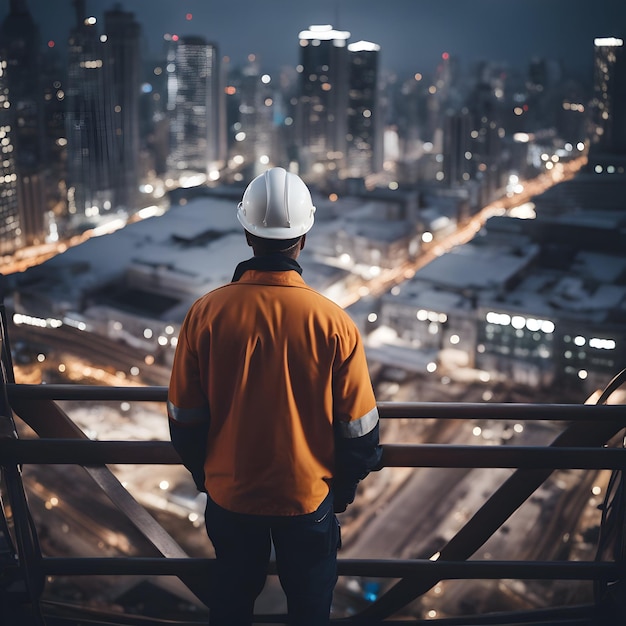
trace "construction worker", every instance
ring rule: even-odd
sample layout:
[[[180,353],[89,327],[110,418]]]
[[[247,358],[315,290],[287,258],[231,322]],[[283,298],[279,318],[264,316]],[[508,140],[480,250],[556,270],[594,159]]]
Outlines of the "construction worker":
[[[340,529],[335,513],[344,511],[354,499],[357,483],[380,464],[379,418],[360,334],[352,320],[341,308],[305,284],[297,259],[315,219],[310,191],[298,176],[276,166],[250,181],[236,212],[254,256],[238,265],[231,282],[202,296],[192,305],[181,328],[169,385],[168,410],[171,440],[199,489],[207,493],[205,524],[216,553],[216,574],[211,584],[210,625],[240,626],[252,623],[255,601],[264,587],[273,542],[279,579],[287,599],[289,624],[300,626],[328,624],[334,587],[337,581],[337,551],[340,546]]]

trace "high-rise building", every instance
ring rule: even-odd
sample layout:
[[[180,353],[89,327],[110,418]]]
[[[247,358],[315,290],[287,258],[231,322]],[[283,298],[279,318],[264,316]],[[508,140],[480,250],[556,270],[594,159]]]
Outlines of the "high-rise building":
[[[10,176],[15,186],[4,191],[17,196],[9,201],[12,217],[10,223],[3,225],[3,249],[8,252],[23,246],[42,242],[44,238],[44,217],[46,210],[44,183],[46,178],[44,152],[43,93],[41,86],[41,59],[39,30],[30,13],[26,0],[11,0],[9,13],[3,21],[0,31],[0,55],[3,65],[3,140],[3,147],[11,147],[12,164],[8,167],[15,169]]]
[[[107,73],[111,68],[105,61],[105,52],[103,48],[106,38],[98,35],[95,17],[86,16],[84,0],[74,0],[76,22],[70,33],[68,51],[67,100],[66,116],[68,172],[67,190],[70,221],[79,224],[105,215],[114,208],[114,171],[119,157],[113,131],[114,98],[112,89],[107,89],[112,83]]]
[[[111,166],[112,182],[114,190],[114,206],[131,211],[136,209],[137,196],[139,183],[139,100],[141,73],[140,42],[140,26],[135,20],[133,14],[123,11],[118,6],[104,14],[105,39],[104,44],[104,61],[109,69],[107,76],[110,81],[106,86],[112,93],[112,141],[116,144],[115,151],[119,158]]]
[[[592,111],[592,125],[590,142],[594,152],[606,154],[622,155],[626,156],[626,117],[623,112],[626,108],[626,50],[623,39],[611,38],[595,38],[594,81],[594,93],[591,105]]]
[[[114,211],[122,210],[131,213],[138,208],[136,200],[139,186],[139,146],[140,40],[140,28],[132,13],[123,12],[119,5],[104,14],[104,34],[98,34],[97,19],[85,13],[85,0],[74,0],[76,21],[69,38],[66,101],[66,120],[68,167],[67,180],[68,209],[71,221],[79,224],[99,219]]]
[[[0,35],[0,45],[7,61],[6,76],[11,104],[16,125],[15,131],[16,163],[21,170],[33,171],[41,165],[43,148],[42,135],[43,120],[42,109],[42,96],[39,80],[41,72],[40,37],[39,30],[30,13],[26,0],[11,0],[9,13],[3,22]]]
[[[298,67],[300,80],[297,115],[297,159],[301,173],[309,178],[315,175],[326,177],[345,168],[346,151],[348,88],[348,54],[347,43],[350,33],[336,30],[330,25],[314,25],[299,33],[300,49],[300,63]]]
[[[15,170],[13,135],[9,111],[10,109],[9,92],[6,77],[7,60],[0,55],[0,177],[2,181],[0,188],[0,254],[9,254],[21,247],[23,241],[20,223],[17,194],[17,176]]]
[[[348,45],[349,57],[349,86],[347,116],[347,162],[346,169],[348,176],[363,178],[382,169],[383,148],[382,143],[382,126],[378,82],[379,55],[380,45],[365,41],[360,41]]]
[[[167,73],[167,106],[170,122],[170,151],[168,159],[168,169],[173,176],[180,177],[188,174],[206,176],[223,160],[224,155],[223,126],[223,107],[219,99],[224,96],[221,88],[220,65],[217,46],[198,36],[172,36],[168,52],[166,69]]]
[[[139,135],[140,52],[139,48],[140,28],[132,14],[122,11],[118,6],[105,13],[103,35],[98,33],[96,18],[88,16],[85,11],[85,0],[74,0],[76,22],[69,39],[66,100],[67,164],[67,185],[68,209],[71,220],[79,225],[83,222],[97,219],[113,211],[123,210],[131,213],[137,208],[136,201],[139,182]]]
[[[473,121],[467,107],[458,112],[449,112],[444,116],[443,127],[443,165],[444,181],[449,185],[456,185],[466,183],[471,179],[474,173],[473,166],[472,139]]]
[[[252,55],[247,64],[234,76],[236,85],[229,85],[228,91],[236,90],[236,117],[232,123],[233,142],[230,155],[248,180],[259,174],[271,164],[278,164],[282,161],[277,160],[278,152],[276,148],[276,129],[274,123],[274,111],[275,89],[270,75],[261,73],[258,61]]]
[[[166,175],[167,169],[167,158],[169,150],[169,122],[166,107],[167,93],[166,52],[155,57],[142,59],[142,77],[143,81],[140,89],[139,108],[139,126],[140,148],[143,164],[140,176],[148,178],[152,175],[160,178]]]
[[[473,127],[471,133],[471,149],[474,176],[480,184],[482,196],[480,202],[484,205],[491,201],[494,193],[503,186],[506,173],[508,169],[504,159],[505,153],[502,148],[505,135],[502,120],[503,112],[504,92],[498,67],[486,65],[482,69],[474,87],[467,100],[467,106],[472,117]]]
[[[45,50],[43,57],[42,85],[43,93],[44,125],[44,135],[47,179],[46,184],[46,209],[51,219],[46,228],[48,236],[55,237],[56,229],[53,233],[49,230],[56,218],[63,218],[67,211],[67,195],[66,191],[67,169],[66,151],[67,149],[66,114],[65,110],[66,106],[65,94],[66,88],[65,73],[65,61],[57,51],[56,41],[53,46]]]

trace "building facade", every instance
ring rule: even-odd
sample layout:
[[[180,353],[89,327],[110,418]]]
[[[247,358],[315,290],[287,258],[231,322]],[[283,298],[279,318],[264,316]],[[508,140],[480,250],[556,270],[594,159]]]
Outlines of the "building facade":
[[[112,90],[106,88],[112,84],[108,73],[112,69],[105,61],[104,40],[98,35],[96,18],[86,16],[84,0],[78,0],[75,4],[75,24],[70,33],[68,49],[68,64],[66,102],[66,120],[68,175],[67,186],[69,222],[77,227],[97,220],[114,210],[114,182],[116,167],[119,157],[115,140],[113,116],[114,110]]]
[[[3,225],[5,236],[2,246],[6,252],[19,250],[21,246],[42,243],[45,238],[45,216],[46,210],[45,191],[46,171],[43,93],[41,77],[42,59],[40,48],[40,34],[25,0],[11,0],[9,13],[3,21],[0,30],[0,61],[2,65],[3,117],[5,118],[3,143],[7,148],[11,146],[11,163],[8,167],[13,169],[9,183],[16,183],[15,187],[6,189],[5,205],[11,216],[9,223]]]
[[[8,85],[6,79],[6,70],[7,64],[6,59],[0,57],[0,177],[2,181],[0,188],[0,254],[10,254],[23,245],[17,194],[17,175],[15,169],[13,133],[9,109],[10,105]]]
[[[173,177],[190,176],[198,176],[205,179],[213,165],[222,159],[221,123],[223,110],[220,104],[221,93],[220,66],[217,47],[200,36],[172,37],[167,56],[167,106],[170,124],[170,149],[168,157],[168,169]]]
[[[601,153],[621,154],[626,156],[626,120],[623,112],[626,105],[626,52],[623,39],[614,38],[596,38],[594,42],[595,55],[594,60],[594,90],[592,102],[592,116],[591,143],[594,150]]]
[[[382,141],[383,131],[380,111],[381,103],[379,95],[379,62],[380,46],[371,42],[361,41],[348,45],[349,59],[349,85],[347,119],[347,153],[346,176],[350,177],[363,178],[382,169],[383,151]]]
[[[350,36],[350,32],[334,30],[331,25],[313,25],[307,30],[299,32],[300,50],[300,63],[298,67],[300,79],[297,114],[297,157],[301,173],[311,179],[332,177],[345,167],[346,153],[347,118],[346,113],[348,102],[348,54],[347,43]]]
[[[132,14],[116,8],[104,13],[104,26],[106,35],[105,48],[105,61],[110,67],[108,88],[112,91],[112,140],[115,144],[115,153],[119,158],[112,165],[112,179],[114,190],[113,205],[131,212],[137,208],[137,198],[139,182],[139,104],[141,59],[140,52],[140,27]]]

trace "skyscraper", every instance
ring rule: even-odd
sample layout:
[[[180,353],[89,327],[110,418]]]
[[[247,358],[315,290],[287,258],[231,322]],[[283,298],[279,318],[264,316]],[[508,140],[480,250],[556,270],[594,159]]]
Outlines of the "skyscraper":
[[[105,74],[112,69],[104,60],[104,37],[99,37],[96,26],[96,18],[85,16],[85,0],[74,0],[76,22],[70,33],[68,51],[68,63],[66,125],[68,145],[68,210],[72,222],[79,224],[110,212],[114,208],[113,169],[118,160],[117,143],[114,139],[113,122],[114,101],[112,89],[106,89],[105,84],[113,82]]]
[[[44,194],[44,152],[43,91],[41,87],[41,62],[39,30],[33,20],[25,0],[11,0],[9,13],[3,22],[0,32],[0,61],[3,65],[2,89],[3,133],[2,143],[5,160],[6,148],[11,150],[11,163],[8,167],[12,170],[10,188],[4,190],[6,204],[2,212],[9,210],[11,214],[10,222],[3,224],[3,249],[8,252],[15,250],[22,246],[41,242],[44,238],[44,216],[46,209]]]
[[[346,172],[351,177],[365,177],[380,170],[382,166],[382,125],[378,87],[378,74],[380,45],[365,41],[348,44],[349,58],[349,86],[347,116],[347,155]]]
[[[626,109],[626,52],[623,39],[612,38],[597,38],[594,42],[595,49],[594,70],[594,96],[591,104],[593,125],[591,132],[591,146],[593,152],[626,156],[626,117],[623,113]]]
[[[66,92],[66,67],[65,60],[57,51],[56,41],[54,46],[44,50],[42,74],[42,80],[44,120],[44,132],[46,167],[46,208],[50,217],[46,225],[46,235],[55,238],[57,234],[55,221],[57,217],[62,220],[67,210],[66,199],[67,161],[66,157],[67,143],[65,90]]]
[[[472,140],[471,135],[473,128],[472,117],[467,109],[463,108],[460,112],[450,111],[444,116],[443,125],[443,163],[444,181],[449,185],[456,185],[468,182],[474,174],[473,167]]]
[[[9,93],[6,77],[7,60],[0,55],[0,178],[1,182],[0,187],[0,254],[10,254],[23,245],[18,206],[14,153],[14,147],[12,139],[12,126],[9,112],[10,108]]]
[[[345,167],[347,119],[346,113],[348,101],[348,58],[347,41],[350,36],[349,32],[336,30],[330,25],[314,25],[299,33],[300,47],[300,63],[298,67],[300,74],[300,81],[297,116],[297,128],[298,160],[301,173],[309,178],[315,175],[325,177]]]
[[[276,106],[275,102],[279,95],[270,75],[262,73],[255,57],[251,55],[248,62],[236,76],[237,87],[231,86],[230,90],[236,90],[236,119],[233,124],[234,140],[232,155],[241,164],[241,171],[245,173],[245,178],[253,178],[267,168],[270,163],[282,163],[279,157],[280,149],[274,117]]]
[[[142,75],[145,81],[141,86],[141,92],[139,100],[139,124],[140,148],[144,171],[140,173],[143,176],[152,172],[160,178],[167,173],[167,158],[169,150],[169,123],[166,108],[167,81],[166,64],[166,51],[162,54],[142,59],[143,70]]]
[[[6,76],[13,115],[16,123],[15,134],[16,153],[15,160],[21,170],[32,171],[38,167],[42,160],[43,143],[41,130],[43,126],[42,105],[42,95],[39,80],[41,64],[39,29],[33,20],[25,0],[11,0],[9,13],[2,24],[0,43],[7,61]]]
[[[139,103],[141,62],[140,55],[140,28],[132,13],[124,12],[118,5],[113,9],[104,13],[104,23],[106,38],[104,45],[105,54],[104,61],[111,70],[106,74],[111,83],[106,85],[112,92],[112,141],[116,144],[115,149],[118,158],[111,166],[112,183],[114,190],[114,205],[131,211],[135,209],[139,180]]]
[[[477,80],[467,100],[467,106],[472,119],[473,128],[470,134],[472,139],[470,148],[471,154],[473,176],[480,182],[482,198],[479,202],[486,204],[493,199],[493,195],[504,183],[503,176],[507,170],[507,165],[504,161],[506,153],[502,148],[505,135],[503,131],[503,96],[504,90],[501,84],[501,69],[496,65],[484,64],[478,68]]]
[[[139,46],[140,28],[132,13],[123,12],[118,4],[104,15],[104,34],[98,34],[96,18],[85,14],[85,0],[74,0],[76,21],[69,37],[66,128],[68,145],[68,208],[72,222],[79,224],[98,219],[114,211],[122,210],[131,213],[138,209],[136,202],[139,183],[139,103],[141,58]]]
[[[198,36],[173,37],[168,51],[167,64],[167,105],[170,122],[170,151],[168,161],[168,168],[173,176],[179,176],[189,172],[206,176],[213,165],[223,159],[222,120],[223,109],[220,103],[222,94],[217,46]]]

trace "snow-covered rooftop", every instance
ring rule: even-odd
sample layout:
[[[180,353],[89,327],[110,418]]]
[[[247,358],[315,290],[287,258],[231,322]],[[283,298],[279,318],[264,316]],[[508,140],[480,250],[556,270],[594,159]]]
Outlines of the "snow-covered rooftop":
[[[455,248],[448,253],[437,258],[420,270],[416,275],[419,280],[428,282],[452,289],[468,289],[481,290],[499,287],[526,267],[537,252],[536,246],[530,246],[521,252],[516,249],[511,250],[501,246],[477,246],[470,243]]]
[[[236,204],[232,199],[210,196],[197,196],[180,205],[174,205],[164,214],[133,223],[110,234],[91,238],[17,277],[18,284],[56,304],[60,310],[76,309],[83,294],[120,281],[131,271],[138,282],[143,274],[146,278],[159,275],[173,287],[177,286],[192,299],[231,280],[236,264],[252,256],[252,249],[247,245],[243,230],[236,217]],[[347,271],[324,265],[315,260],[312,253],[316,241],[321,242],[332,228],[332,220],[322,219],[311,232],[301,258],[305,278],[310,285],[321,291],[344,279]],[[345,202],[344,215],[359,209],[362,203]],[[325,217],[330,207],[323,207],[319,217]],[[332,206],[333,211],[341,209],[341,201]]]

